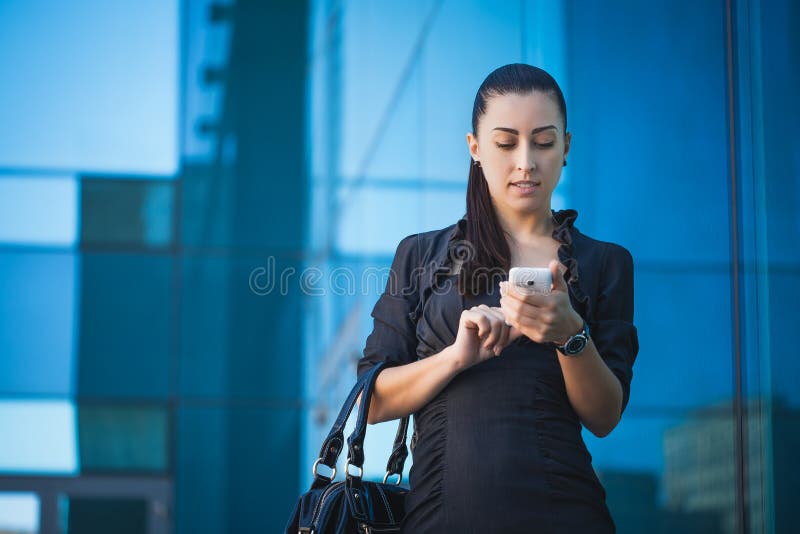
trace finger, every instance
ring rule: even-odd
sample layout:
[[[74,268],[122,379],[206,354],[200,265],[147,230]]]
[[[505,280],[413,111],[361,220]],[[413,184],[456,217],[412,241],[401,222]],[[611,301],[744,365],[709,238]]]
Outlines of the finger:
[[[551,298],[549,295],[537,294],[524,294],[515,289],[509,289],[507,292],[506,297],[512,298],[529,304],[533,306],[542,307],[549,306]],[[513,288],[513,285],[508,287]]]
[[[501,330],[500,337],[494,348],[495,355],[499,355],[506,346],[508,346],[511,327],[506,324],[504,315],[498,310],[492,310],[501,317],[499,319],[501,326]]]
[[[478,320],[480,315],[471,309],[469,310],[464,310],[462,313],[461,318],[465,328],[467,328],[479,331],[480,327]]]
[[[523,335],[523,333],[516,327],[512,326],[509,330],[508,342],[510,343],[519,337]]]
[[[509,321],[508,317],[506,313],[506,309],[503,308],[501,302],[501,306],[496,308],[496,309],[501,315],[503,319],[503,321],[506,326],[511,327],[512,325]]]
[[[504,311],[511,324],[513,324],[515,318],[518,322],[523,317],[531,318],[535,321],[539,320],[545,309],[544,307],[539,307],[531,304],[526,300],[518,300],[511,297],[504,297],[500,299],[501,307]]]
[[[508,292],[508,287],[509,285],[507,281],[501,281],[499,284],[500,290],[500,295],[505,297]]]
[[[492,307],[491,310],[500,315],[503,319],[504,324],[502,344],[501,350],[517,338],[523,335],[520,330],[509,322],[502,308],[498,307]],[[499,355],[499,352],[495,353]]]
[[[480,312],[476,312],[477,317],[475,318],[475,322],[478,327],[478,336],[482,339],[486,338],[487,336],[491,334],[491,324],[488,318],[484,314]]]
[[[518,316],[517,311],[519,305],[517,301],[514,300],[509,297],[504,297],[500,299],[500,310],[503,315],[505,324],[510,327],[514,325],[515,321]]]
[[[499,307],[491,307],[490,310],[499,318],[502,323],[506,328],[510,328],[512,325],[508,320],[502,308],[498,306]]]
[[[491,333],[487,338],[484,344],[484,348],[487,350],[493,349],[498,343],[502,341],[503,336],[503,332],[506,328],[504,321],[504,316],[487,307],[485,311],[486,315],[490,318],[491,328]]]
[[[553,291],[568,291],[567,284],[563,273],[566,271],[566,267],[556,260],[551,260],[548,266],[550,268],[553,282],[552,287]]]

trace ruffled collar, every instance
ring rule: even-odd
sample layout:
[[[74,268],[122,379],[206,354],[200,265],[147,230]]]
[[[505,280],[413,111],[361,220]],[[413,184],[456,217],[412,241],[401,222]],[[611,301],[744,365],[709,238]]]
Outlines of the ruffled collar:
[[[572,226],[579,213],[573,209],[568,209],[553,212],[553,217],[556,224],[551,236],[561,244],[558,250],[559,261],[566,267],[565,278],[571,295],[584,309],[588,308],[588,297],[579,283],[580,277],[578,260],[574,257],[573,238],[573,232],[579,231]]]
[[[552,237],[558,241],[563,245],[571,246],[572,242],[572,237],[570,231],[573,227],[574,223],[578,216],[578,212],[573,209],[566,209],[557,211],[551,210],[555,225],[552,235]],[[465,239],[466,225],[466,218],[460,218],[450,231],[448,242],[450,244],[457,241],[462,241]]]
[[[572,297],[585,308],[588,304],[588,297],[579,284],[580,276],[578,261],[574,256],[574,237],[573,233],[578,231],[573,225],[579,214],[576,209],[566,209],[558,211],[551,210],[552,215],[555,225],[551,236],[561,244],[558,250],[559,261],[566,267],[565,278]],[[453,274],[454,259],[463,258],[470,244],[465,241],[466,225],[466,219],[462,218],[453,226],[448,239],[447,253],[443,255],[435,265],[435,272],[441,274]]]

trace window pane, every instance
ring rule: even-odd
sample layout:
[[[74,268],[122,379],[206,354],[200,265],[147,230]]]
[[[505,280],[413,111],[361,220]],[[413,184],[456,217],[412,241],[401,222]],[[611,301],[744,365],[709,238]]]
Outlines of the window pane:
[[[0,472],[11,473],[70,474],[77,473],[78,467],[76,450],[75,411],[73,404],[67,401],[20,401],[0,400],[0,441]]]
[[[78,183],[74,177],[67,176],[55,177],[38,177],[28,176],[22,177],[0,176],[0,246],[4,243],[28,245],[43,245],[71,247],[75,244],[77,235]]]
[[[0,166],[67,169],[89,171],[133,172],[173,175],[177,169],[178,23],[178,2],[174,0],[144,0],[132,3],[85,0],[73,2],[52,2],[45,0],[32,0],[24,2],[3,3],[0,7],[0,35],[4,36],[0,50],[0,102]]]
[[[140,180],[94,179],[83,179],[81,201],[81,243],[83,247],[118,245],[119,246],[168,247],[173,239],[174,184],[169,182],[152,182]]]
[[[17,534],[34,534],[39,532],[39,511],[40,505],[38,496],[35,494],[23,493],[0,493],[0,532],[5,532]]]
[[[607,492],[607,503],[620,533],[663,532],[719,533],[736,531],[736,473],[734,457],[734,429],[731,406],[723,406],[716,409],[695,412],[685,417],[634,417],[627,415],[609,438],[598,439],[584,430],[584,438],[592,455],[594,467]]]
[[[68,396],[73,392],[73,358],[76,324],[75,309],[77,305],[76,272],[80,264],[76,253],[64,253],[0,252],[0,351],[0,394],[42,394]]]
[[[168,441],[169,431],[167,411],[165,407],[157,407],[78,405],[78,420],[81,466],[82,473],[101,471],[165,471],[169,468],[168,463],[169,446]]]
[[[166,397],[169,391],[171,318],[172,314],[172,260],[170,256],[86,253],[82,255],[79,357],[77,361],[78,395],[85,397],[136,397],[143,398]]]
[[[143,499],[125,499],[101,497],[99,498],[73,497],[68,500],[68,521],[67,534],[99,534],[109,532],[117,534],[148,534],[148,503]]]

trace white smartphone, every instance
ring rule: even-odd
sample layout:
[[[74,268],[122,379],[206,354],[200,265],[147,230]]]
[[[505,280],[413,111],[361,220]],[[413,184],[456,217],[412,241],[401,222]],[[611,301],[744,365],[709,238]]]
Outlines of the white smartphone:
[[[510,269],[509,274],[509,282],[520,292],[526,294],[547,294],[551,293],[552,279],[552,272],[547,268],[523,267],[515,267]]]

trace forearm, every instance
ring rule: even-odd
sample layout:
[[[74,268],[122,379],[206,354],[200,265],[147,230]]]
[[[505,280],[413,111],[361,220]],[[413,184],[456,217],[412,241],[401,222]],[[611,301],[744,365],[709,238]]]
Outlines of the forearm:
[[[405,365],[386,368],[380,372],[376,381],[368,416],[368,424],[374,424],[400,418],[419,410],[440,392],[460,371],[460,366],[451,352],[450,346],[439,353]],[[361,396],[359,395],[358,403],[360,407]]]
[[[622,388],[619,381],[600,356],[593,342],[590,341],[578,356],[566,356],[557,350],[569,400],[585,427],[598,437],[603,437],[612,431],[620,420],[622,401]]]

